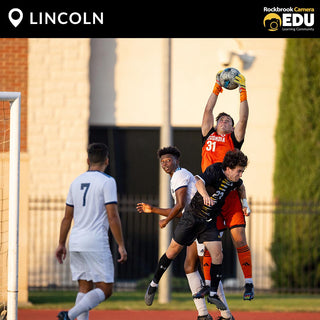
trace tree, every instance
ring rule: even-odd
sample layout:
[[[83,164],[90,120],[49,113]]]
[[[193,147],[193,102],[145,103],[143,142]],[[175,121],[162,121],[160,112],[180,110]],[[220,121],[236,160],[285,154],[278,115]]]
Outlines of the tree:
[[[271,251],[275,264],[275,268],[272,273],[275,286],[279,288],[304,288],[308,286],[306,279],[318,287],[320,286],[320,251],[318,243],[312,239],[319,238],[320,222],[319,206],[320,200],[320,74],[320,39],[288,39],[286,48],[282,81],[282,88],[279,103],[279,114],[275,137],[276,141],[276,152],[274,182],[274,196],[277,201],[275,224],[275,231]]]

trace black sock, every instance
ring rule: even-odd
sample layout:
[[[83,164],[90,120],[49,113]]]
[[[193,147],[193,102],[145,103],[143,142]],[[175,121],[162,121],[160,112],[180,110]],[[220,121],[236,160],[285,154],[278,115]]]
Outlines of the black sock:
[[[222,264],[217,265],[215,264],[211,264],[210,272],[211,280],[211,291],[217,292],[220,280],[222,279]]]
[[[169,266],[171,264],[172,260],[167,257],[165,253],[160,259],[157,266],[154,276],[153,281],[158,284],[162,276]]]

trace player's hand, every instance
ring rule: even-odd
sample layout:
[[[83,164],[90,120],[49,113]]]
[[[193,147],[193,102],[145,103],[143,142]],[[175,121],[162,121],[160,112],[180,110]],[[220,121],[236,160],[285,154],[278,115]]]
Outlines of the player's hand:
[[[123,263],[127,261],[127,252],[125,248],[126,247],[120,246],[118,248],[119,255],[120,253],[120,257],[117,261],[120,263]]]
[[[246,89],[246,80],[244,76],[243,74],[242,76],[241,72],[239,75],[234,78],[234,82],[238,84],[239,86],[239,90],[244,89]]]
[[[246,199],[241,199],[242,207],[243,212],[245,216],[250,216],[251,212],[251,208],[250,210],[248,203]]]
[[[159,225],[161,229],[166,227],[167,223],[168,225],[167,219],[162,219],[159,221]]]
[[[246,207],[242,208],[242,209],[245,216],[250,216],[251,212],[251,211],[249,207]]]
[[[59,245],[57,249],[56,250],[55,255],[59,263],[62,264],[66,257],[67,251],[65,246],[63,245]]]
[[[208,195],[209,196],[204,196],[203,199],[204,205],[209,207],[213,206],[215,202],[213,198],[212,198]]]
[[[217,96],[219,95],[219,93],[223,92],[223,90],[220,83],[220,75],[223,70],[221,70],[217,73],[216,77],[216,81],[213,89],[213,93]]]
[[[221,86],[220,79],[221,72],[224,70],[221,70],[217,73],[216,78],[216,84],[217,82],[219,86]]]
[[[151,213],[152,211],[152,206],[148,204],[141,202],[136,205],[136,210],[140,213]]]

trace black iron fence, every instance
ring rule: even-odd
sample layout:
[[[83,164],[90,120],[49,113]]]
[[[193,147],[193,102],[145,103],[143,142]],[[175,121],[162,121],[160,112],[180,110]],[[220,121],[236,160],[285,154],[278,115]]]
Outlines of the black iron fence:
[[[253,213],[247,220],[247,237],[252,253],[254,282],[257,290],[274,290],[284,292],[320,292],[320,205],[316,203],[288,203],[260,202],[251,200],[250,205]],[[71,281],[68,256],[63,265],[59,265],[55,259],[54,252],[57,245],[60,223],[64,213],[65,198],[31,198],[29,208],[29,228],[30,232],[29,243],[29,288],[74,288],[78,285]],[[135,209],[136,203],[142,201],[158,205],[158,197],[146,196],[119,196],[119,207],[128,255],[128,260],[126,264],[120,265],[116,263],[117,255],[116,247],[111,237],[111,245],[114,255],[117,284],[127,289],[134,289],[138,281],[148,277],[153,273],[158,260],[158,224],[159,216],[151,214],[139,214]],[[224,254],[225,286],[235,289],[243,285],[242,273],[237,261],[237,257],[228,231],[223,238]],[[182,252],[174,262],[173,267],[173,276],[177,278],[185,277],[183,267],[185,252]]]

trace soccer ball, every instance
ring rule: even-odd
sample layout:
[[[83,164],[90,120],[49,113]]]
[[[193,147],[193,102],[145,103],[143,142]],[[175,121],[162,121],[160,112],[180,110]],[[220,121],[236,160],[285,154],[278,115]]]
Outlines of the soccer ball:
[[[234,78],[240,74],[240,73],[237,69],[230,67],[232,68],[227,68],[222,71],[220,75],[220,83],[222,87],[227,89],[230,90],[236,89],[238,86],[238,84],[234,82]]]

